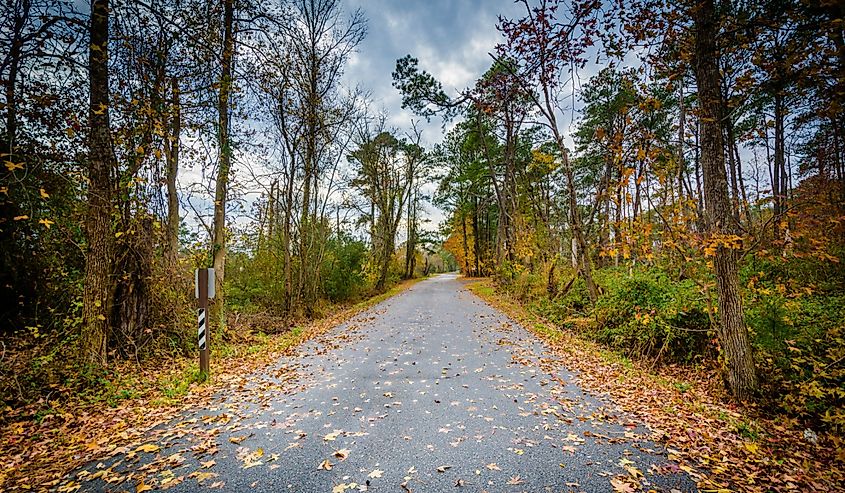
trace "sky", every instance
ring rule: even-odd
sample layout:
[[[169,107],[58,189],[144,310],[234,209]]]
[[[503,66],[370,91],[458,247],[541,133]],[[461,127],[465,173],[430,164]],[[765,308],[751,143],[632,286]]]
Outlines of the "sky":
[[[447,92],[453,95],[470,85],[488,69],[492,61],[489,55],[501,38],[496,28],[498,14],[515,16],[521,13],[519,7],[511,0],[344,0],[346,13],[360,7],[368,21],[368,34],[350,61],[344,77],[346,84],[358,83],[372,92],[373,100],[389,112],[391,125],[407,129],[413,116],[410,112],[401,109],[401,96],[392,85],[392,74],[397,59],[409,54],[419,59],[421,68],[429,72],[444,85]],[[433,119],[430,125],[426,125],[424,137],[429,142],[438,141],[441,133],[439,120]]]
[[[410,131],[412,120],[416,120],[423,131],[422,137],[425,148],[441,141],[443,132],[440,119],[435,117],[429,122],[401,108],[401,95],[392,85],[392,75],[396,60],[408,54],[419,59],[420,68],[427,71],[443,84],[448,95],[455,95],[470,85],[487,70],[492,62],[489,54],[502,39],[496,28],[499,14],[514,18],[521,13],[521,7],[510,0],[344,0],[344,10],[347,14],[360,7],[368,21],[368,33],[349,63],[344,74],[344,84],[351,86],[359,85],[370,91],[375,107],[385,110],[388,115],[388,124],[403,133]],[[444,218],[444,213],[428,203],[425,208],[430,222],[422,226],[428,230],[435,230]],[[425,191],[432,192],[436,186],[432,183]]]

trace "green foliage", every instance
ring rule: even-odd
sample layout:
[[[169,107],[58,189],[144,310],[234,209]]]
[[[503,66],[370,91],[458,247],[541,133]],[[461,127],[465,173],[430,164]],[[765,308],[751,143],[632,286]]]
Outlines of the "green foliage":
[[[424,116],[428,119],[439,112],[444,112],[448,116],[452,115],[453,111],[450,107],[449,99],[443,89],[442,84],[426,71],[421,71],[418,66],[418,60],[410,55],[406,56],[396,61],[395,69],[392,75],[394,87],[402,93],[402,108],[410,109],[419,115]]]
[[[284,280],[284,257],[278,253],[279,238],[269,238],[262,247],[253,253],[245,252],[231,252],[227,262],[227,304],[232,311],[246,314],[265,313],[275,316],[284,316],[285,285]],[[368,292],[370,283],[365,274],[366,263],[369,258],[369,251],[364,243],[344,233],[331,235],[324,245],[322,261],[319,271],[319,283],[317,287],[322,297],[333,303],[343,303],[352,301]],[[299,266],[298,261],[291,266],[295,281]]]
[[[364,269],[368,256],[366,245],[362,242],[353,239],[346,234],[331,238],[327,245],[327,250],[322,269],[324,282],[323,289],[328,299],[334,302],[343,302],[351,300],[358,296],[365,286],[365,279]]]
[[[592,335],[598,340],[627,354],[644,357],[666,358],[675,361],[690,361],[705,350],[709,321],[697,286],[690,280],[675,281],[669,278],[665,272],[657,269],[635,270],[628,274],[611,269],[602,272],[600,281],[606,293],[597,302],[594,313],[598,323]]]
[[[741,274],[745,287],[745,314],[755,347],[767,398],[788,413],[800,417],[815,426],[845,429],[845,328],[845,295],[842,291],[843,275],[841,263],[819,261],[806,258],[784,260],[780,258],[755,258],[746,265]]]

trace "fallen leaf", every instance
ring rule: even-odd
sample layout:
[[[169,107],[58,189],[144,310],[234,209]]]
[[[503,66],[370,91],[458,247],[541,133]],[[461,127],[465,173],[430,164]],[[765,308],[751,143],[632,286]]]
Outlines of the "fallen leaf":
[[[350,451],[347,449],[341,449],[334,452],[334,456],[340,460],[345,460],[349,455]]]
[[[322,438],[326,441],[334,441],[343,433],[342,430],[334,430],[333,432],[326,435]]]
[[[152,453],[156,452],[160,450],[160,446],[153,444],[145,444],[140,446],[135,449],[136,452],[143,452]]]
[[[614,478],[609,481],[613,487],[615,492],[620,493],[635,493],[635,488],[630,484],[622,479]]]

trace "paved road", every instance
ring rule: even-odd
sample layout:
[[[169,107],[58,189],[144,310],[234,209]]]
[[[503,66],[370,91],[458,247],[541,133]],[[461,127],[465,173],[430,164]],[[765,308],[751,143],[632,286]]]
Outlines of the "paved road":
[[[646,430],[634,426],[608,404],[585,394],[533,336],[471,294],[454,275],[442,275],[420,283],[301,348],[300,354],[282,361],[263,375],[254,375],[242,391],[221,395],[219,404],[196,415],[187,415],[151,433],[149,452],[131,452],[82,471],[82,491],[135,491],[137,486],[167,486],[171,492],[195,491],[207,488],[241,492],[347,492],[356,491],[395,492],[487,491],[491,492],[614,491],[611,481],[643,474],[643,489],[694,491],[694,484],[659,452],[660,447],[643,439]]]

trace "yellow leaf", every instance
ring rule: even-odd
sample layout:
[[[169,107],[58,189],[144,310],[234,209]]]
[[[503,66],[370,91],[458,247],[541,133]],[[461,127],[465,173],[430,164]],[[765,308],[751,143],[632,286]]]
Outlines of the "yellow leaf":
[[[136,493],[140,493],[153,490],[153,487],[149,485],[146,485],[143,480],[136,486],[135,492],[136,490]]]
[[[343,433],[342,430],[334,430],[333,432],[326,435],[322,438],[326,441],[333,441],[335,440]]]
[[[152,453],[156,452],[160,450],[160,447],[157,445],[149,443],[150,444],[145,444],[140,446],[135,449],[136,452],[143,452]]]
[[[50,229],[51,225],[55,223],[49,219],[43,218],[39,220],[39,223],[43,225],[48,229]]]
[[[22,170],[24,167],[24,163],[14,163],[10,161],[5,161],[4,164],[8,170],[10,172],[14,171],[18,169]]]
[[[27,215],[22,215],[18,216],[15,216],[13,219],[16,221],[25,220],[29,219],[29,216]]]
[[[750,453],[755,454],[758,452],[759,448],[760,447],[756,444],[751,442],[744,442],[743,444],[744,448],[750,452]]]
[[[41,198],[49,198],[49,194],[46,192],[44,188],[40,188],[40,194]]]

